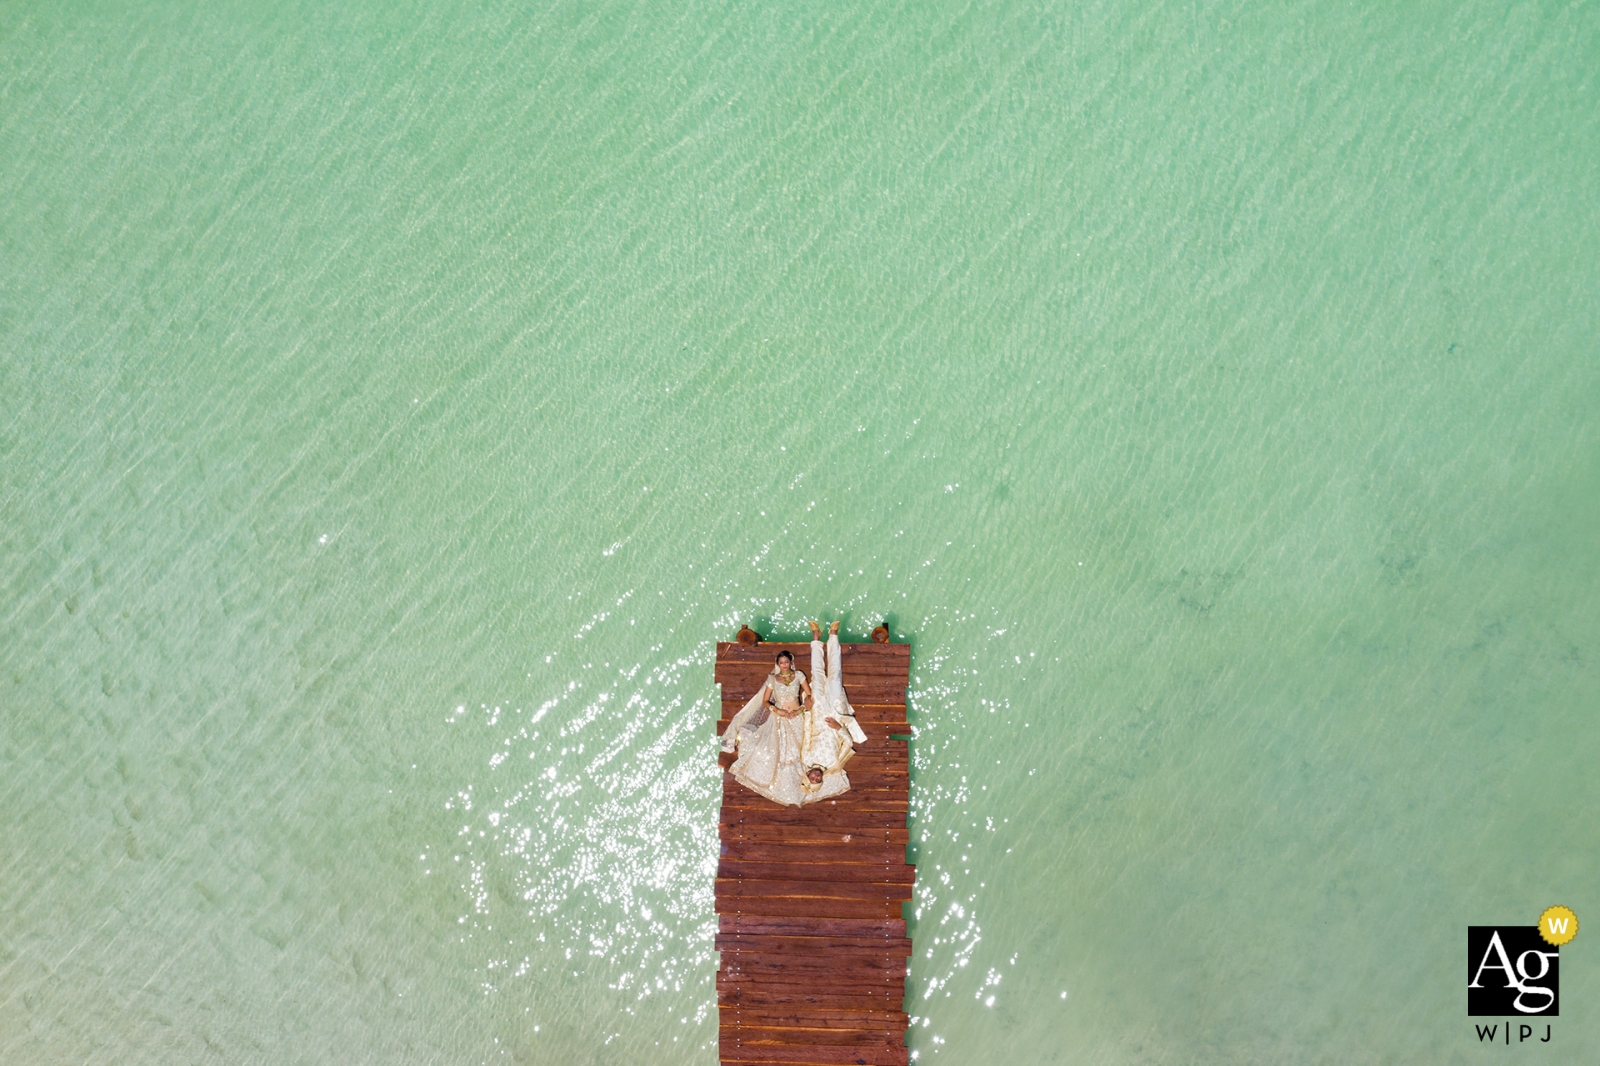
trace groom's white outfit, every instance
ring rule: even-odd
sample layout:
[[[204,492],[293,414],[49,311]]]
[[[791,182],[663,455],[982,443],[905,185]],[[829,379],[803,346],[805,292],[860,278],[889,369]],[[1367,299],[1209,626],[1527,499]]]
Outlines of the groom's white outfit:
[[[854,744],[865,742],[867,738],[856,720],[854,711],[846,699],[842,683],[841,650],[836,634],[830,633],[824,658],[824,645],[816,639],[811,642],[813,705],[807,713],[805,735],[801,758],[803,772],[820,767],[825,774],[820,785],[803,778],[806,804],[841,794],[851,787],[843,766],[854,754]],[[829,716],[841,724],[837,729],[827,724]]]

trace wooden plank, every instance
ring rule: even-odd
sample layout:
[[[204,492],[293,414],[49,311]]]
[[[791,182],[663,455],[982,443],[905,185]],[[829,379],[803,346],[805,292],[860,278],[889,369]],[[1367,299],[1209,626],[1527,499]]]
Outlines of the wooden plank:
[[[718,877],[715,882],[717,897],[730,899],[795,897],[811,899],[868,900],[908,900],[912,897],[911,884],[863,884],[852,882],[826,881],[729,879]]]
[[[796,1027],[747,1023],[737,1025],[724,1025],[722,1037],[744,1047],[820,1046],[825,1047],[902,1047],[904,1039],[904,1029],[897,1033],[881,1027],[850,1028],[841,1026],[818,1026]]]
[[[718,974],[714,980],[719,1007],[759,1008],[764,1009],[855,1010],[899,1011],[904,997],[903,989],[897,993],[893,987],[885,988],[858,989],[854,988],[824,989],[814,985],[808,988],[792,982],[775,985],[759,985],[740,978],[726,978]]]
[[[852,997],[859,998],[854,1007],[887,1010],[903,1009],[904,976],[862,976],[855,974],[841,974],[830,976],[824,971],[797,970],[790,972],[765,972],[761,973],[719,972],[717,976],[719,995],[725,997],[736,989],[742,1003],[761,996],[777,998],[808,993],[826,997],[824,1005],[838,1008],[850,1002]]]
[[[898,940],[906,936],[906,923],[903,919],[873,920],[830,918],[796,918],[792,920],[754,916],[724,915],[719,918],[718,931],[725,934],[787,935],[863,938],[881,937],[890,940]]]
[[[874,754],[886,757],[909,758],[909,741],[902,739],[896,739],[880,733],[869,735],[868,740],[857,746],[858,752],[864,752],[869,750]],[[862,721],[858,718],[858,724]]]
[[[836,989],[842,987],[889,988],[904,993],[904,985],[907,974],[906,959],[902,958],[891,964],[880,960],[856,956],[842,956],[830,961],[827,957],[789,956],[771,958],[770,962],[751,959],[740,953],[728,953],[722,960],[721,972],[727,980],[737,979],[748,982],[766,982],[782,988],[795,984],[813,984]]]
[[[828,971],[830,966],[840,966],[840,972],[857,974],[885,972],[905,977],[911,949],[903,943],[904,938],[854,941],[850,938],[796,937],[785,936],[757,938],[720,933],[724,945],[748,944],[761,947],[724,946],[718,949],[721,956],[721,972],[727,973],[737,968],[748,969],[765,968],[776,974],[782,974],[784,965],[792,963],[796,971]],[[832,945],[826,948],[819,945],[824,941]]]
[[[903,863],[862,863],[827,866],[803,862],[779,862],[724,860],[719,862],[716,874],[719,879],[736,879],[742,881],[779,881],[790,882],[893,885],[912,885],[916,868]]]
[[[877,877],[908,878],[915,867],[906,862],[904,845],[872,843],[858,847],[853,844],[815,844],[802,846],[768,841],[726,841],[721,846],[726,849],[719,862],[738,864],[749,872],[754,870],[753,863],[784,864],[792,866],[837,867],[851,880],[869,880]],[[833,875],[825,871],[809,875],[826,878]],[[789,878],[803,880],[807,877]]]
[[[848,849],[897,849],[902,855],[909,846],[909,831],[861,827],[844,830],[788,825],[737,825],[719,824],[719,854],[724,844],[740,848],[745,846],[768,845],[785,848],[784,855],[791,848],[808,849],[835,846]],[[746,858],[760,857],[767,861],[789,861],[774,858],[779,852],[752,853],[736,850],[730,854]]]
[[[809,1047],[762,1045],[743,1045],[731,1040],[727,1042],[719,1042],[719,1056],[724,1063],[759,1063],[774,1066],[835,1066],[839,1064],[864,1064],[868,1066],[907,1066],[909,1051],[906,1047],[834,1047],[813,1045]]]
[[[845,770],[852,775],[863,773],[891,774],[902,778],[909,774],[909,766],[904,755],[884,756],[869,752],[862,752],[858,750],[846,764]],[[892,787],[900,788],[908,786],[909,782],[901,781],[893,781]]]
[[[894,1033],[885,1028],[871,1027],[852,1028],[825,1026],[794,1027],[744,1023],[724,1028],[723,1037],[745,1047],[774,1046],[881,1047],[903,1047],[904,1032]]]
[[[907,865],[905,844],[867,838],[856,839],[852,833],[851,839],[813,840],[771,839],[724,839],[719,844],[719,857],[722,861],[799,863],[813,866],[822,864],[896,868]],[[789,830],[795,827],[770,827],[776,829]]]
[[[851,785],[851,791],[873,789],[888,790],[900,795],[907,795],[908,781],[908,771],[875,770],[865,767],[857,767],[852,759],[844,768]]]
[[[842,974],[832,979],[820,974],[788,975],[782,973],[738,974],[719,971],[716,975],[716,988],[720,994],[736,991],[742,1001],[764,996],[768,1001],[800,1000],[835,1006],[852,1002],[852,997],[859,997],[858,1007],[878,1009],[900,1009],[904,998],[904,977],[886,979],[859,977],[852,974]]]
[[[760,915],[770,917],[821,918],[854,918],[888,920],[902,917],[902,903],[895,901],[829,898],[771,897],[726,897],[718,895],[714,901],[714,914]]]
[[[804,995],[810,1000],[802,1005],[810,1007],[823,1006],[842,1010],[848,1005],[857,1009],[868,1008],[888,1011],[903,1009],[903,980],[897,979],[887,982],[863,982],[851,980],[833,980],[820,973],[797,974],[786,977],[780,974],[755,976],[732,974],[718,975],[718,996],[725,998],[736,991],[742,1005],[764,1000],[776,1001],[775,1006],[792,1006],[795,998]]]
[[[906,741],[891,739],[885,734],[854,746],[852,760],[861,760],[863,766],[887,768],[897,767],[905,771],[910,765],[909,754],[902,748]],[[889,745],[902,745],[898,749]]]
[[[904,969],[913,949],[909,938],[877,938],[859,939],[847,937],[808,937],[804,936],[723,934],[718,933],[714,942],[718,953],[743,957],[768,956],[782,956],[786,953],[797,953],[803,956],[819,955],[824,958],[835,957],[856,957],[878,959],[897,958]]]
[[[896,1031],[888,1028],[850,1029],[822,1027],[806,1028],[774,1027],[751,1025],[734,1026],[724,1023],[718,1041],[720,1062],[768,1062],[785,1066],[829,1066],[833,1063],[870,1063],[882,1061],[882,1056],[905,1056],[905,1028]],[[840,1050],[854,1057],[834,1058]],[[889,1061],[906,1062],[905,1058],[890,1058]]]
[[[867,742],[854,746],[852,761],[875,768],[898,768],[903,771],[909,767],[909,755],[902,747],[897,750],[888,745],[904,745],[906,741],[882,738],[882,743],[874,743],[870,736]]]
[[[909,957],[912,951],[912,941],[908,938],[829,936],[805,936],[716,933],[713,946],[719,951],[731,951],[773,953],[788,951],[817,951],[847,954],[878,953]]]
[[[736,988],[742,997],[762,994],[791,995],[804,990],[839,998],[841,1002],[853,995],[862,998],[858,1006],[882,1009],[903,1009],[905,974],[864,969],[831,973],[825,970],[799,967],[789,970],[752,970],[737,968],[717,972],[718,988],[724,993]]]
[[[880,1047],[868,1048],[811,1048],[756,1045],[752,1047],[730,1044],[727,1050],[718,1050],[718,1063],[743,1064],[766,1066],[837,1066],[841,1063],[853,1063],[857,1066],[906,1066],[909,1061],[907,1048]]]
[[[907,958],[898,959],[898,968],[864,957],[840,957],[835,969],[829,969],[826,956],[802,956],[788,961],[793,964],[786,967],[781,959],[770,964],[746,959],[742,952],[725,953],[717,973],[723,988],[736,986],[745,989],[806,989],[818,991],[865,990],[875,995],[890,990],[903,997]]]
[[[795,1031],[788,1040],[772,1039],[778,1035],[791,1035],[781,1030],[768,1030],[746,1027],[741,1032],[725,1031],[719,1040],[719,1049],[729,1049],[720,1061],[730,1063],[760,1063],[775,1066],[832,1066],[836,1063],[863,1064],[885,1061],[884,1056],[904,1056],[907,1051],[903,1043],[905,1033],[893,1034],[880,1030],[838,1030],[829,1037],[825,1031],[818,1031],[820,1039],[806,1040],[806,1030]],[[906,1062],[905,1057],[887,1059],[892,1062]],[[836,1057],[841,1052],[850,1057]]]
[[[716,878],[717,897],[729,901],[771,900],[796,899],[876,902],[909,900],[912,896],[911,883],[864,883],[833,880],[814,881],[806,880],[768,880]]]
[[[775,1028],[789,1027],[798,1028],[834,1027],[847,1029],[862,1028],[883,1029],[903,1033],[909,1023],[909,1015],[900,1011],[815,1009],[771,1004],[750,1003],[720,1006],[722,1024],[731,1026],[754,1025]]]
[[[865,1005],[887,1009],[903,1007],[905,976],[904,959],[899,970],[875,969],[864,966],[833,971],[804,965],[767,967],[754,964],[741,965],[736,957],[728,961],[728,967],[718,972],[724,988],[737,985],[741,991],[767,990],[778,992],[803,988],[826,989],[831,993],[862,995]]]
[[[899,867],[906,864],[904,845],[867,840],[858,841],[813,843],[735,840],[722,842],[719,847],[720,857],[725,861],[766,862],[795,862],[813,865],[856,864]]]
[[[857,746],[857,754],[861,755],[870,750],[872,754],[884,757],[892,757],[905,760],[909,758],[909,741],[882,737],[874,738],[869,736],[868,742]]]
[[[743,974],[753,976],[769,975],[780,981],[786,976],[802,982],[825,979],[830,986],[843,981],[876,985],[889,982],[898,982],[902,987],[907,973],[907,957],[882,955],[836,954],[801,951],[777,955],[742,952],[727,952],[722,955],[720,972],[729,975]]]
[[[890,704],[906,704],[906,686],[889,687],[878,685],[854,685],[847,683],[845,687],[846,697],[853,709],[857,703],[865,705]],[[870,714],[861,720],[864,724],[875,721],[878,716]]]
[[[810,843],[762,841],[723,841],[719,846],[719,854],[724,861],[805,863],[809,865],[856,864],[881,867],[906,865],[904,845],[864,840],[845,842]]]

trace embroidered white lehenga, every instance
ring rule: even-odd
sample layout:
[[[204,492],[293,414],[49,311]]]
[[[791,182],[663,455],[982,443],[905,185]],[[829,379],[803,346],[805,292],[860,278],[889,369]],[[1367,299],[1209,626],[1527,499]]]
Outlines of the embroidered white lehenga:
[[[805,675],[797,669],[786,684],[775,667],[761,688],[733,719],[723,737],[723,750],[739,753],[729,771],[744,786],[780,804],[799,806],[806,794],[802,788],[801,754],[805,744],[807,713],[801,702],[802,689],[806,687]]]
[[[839,666],[839,646],[836,636],[830,636],[826,669],[821,642],[812,641],[813,676],[826,678],[822,693],[813,693],[812,707],[804,708],[800,693],[807,687],[805,675],[797,670],[787,684],[775,668],[761,688],[733,718],[723,736],[722,750],[738,754],[729,771],[745,787],[780,804],[796,806],[835,796],[850,789],[843,767],[853,753],[852,733],[858,742],[865,739],[844,696]],[[804,776],[811,766],[824,770],[823,782],[815,785]],[[831,715],[844,727],[836,730],[825,722]]]

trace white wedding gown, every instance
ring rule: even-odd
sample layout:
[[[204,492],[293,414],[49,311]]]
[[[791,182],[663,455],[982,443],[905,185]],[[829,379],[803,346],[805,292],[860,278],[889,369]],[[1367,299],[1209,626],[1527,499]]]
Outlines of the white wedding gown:
[[[825,663],[822,642],[812,641],[812,677],[824,679],[820,690],[813,690],[813,707],[790,719],[772,712],[767,705],[768,694],[779,709],[799,708],[803,674],[797,670],[789,684],[782,683],[775,669],[757,694],[735,715],[723,736],[722,749],[739,754],[729,772],[748,789],[780,804],[798,806],[839,795],[851,787],[843,766],[854,753],[853,743],[866,741],[843,692],[838,638],[830,634]],[[824,770],[823,782],[814,785],[805,775],[807,770],[814,767]],[[828,725],[824,719],[831,716],[842,724],[839,730]]]
[[[800,806],[806,799],[801,759],[806,740],[808,714],[804,712],[789,718],[775,712],[768,705],[768,696],[779,710],[797,710],[801,707],[800,692],[804,676],[798,669],[789,683],[784,685],[775,668],[760,690],[732,720],[723,737],[723,750],[739,753],[729,772],[745,787],[782,805]]]

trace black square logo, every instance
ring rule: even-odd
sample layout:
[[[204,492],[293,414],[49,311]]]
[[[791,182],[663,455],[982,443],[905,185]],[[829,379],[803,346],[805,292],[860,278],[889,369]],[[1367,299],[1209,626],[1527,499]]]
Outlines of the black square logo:
[[[1471,926],[1468,930],[1468,1016],[1557,1016],[1559,999],[1558,984],[1559,950],[1543,940],[1537,926]]]

